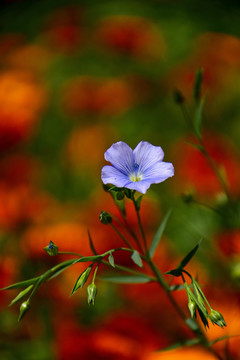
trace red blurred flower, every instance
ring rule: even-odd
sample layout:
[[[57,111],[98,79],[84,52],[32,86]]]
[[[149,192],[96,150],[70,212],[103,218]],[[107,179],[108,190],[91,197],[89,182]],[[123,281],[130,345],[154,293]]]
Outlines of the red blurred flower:
[[[82,114],[89,115],[104,115],[106,116],[117,115],[129,109],[135,102],[135,98],[133,90],[129,83],[122,78],[109,78],[105,79],[101,78],[96,78],[88,76],[83,76],[75,79],[66,85],[63,91],[63,104],[66,110],[72,115],[78,116]]]
[[[222,232],[216,236],[216,241],[219,248],[222,252],[222,253],[228,257],[239,255],[240,255],[240,230],[238,229],[232,229],[230,230],[226,230]]]
[[[213,169],[204,155],[197,149],[191,145],[180,140],[174,147],[174,156],[175,160],[174,164],[175,168],[175,174],[174,183],[177,189],[183,191],[195,191],[200,195],[206,196],[215,195],[223,190]],[[238,195],[240,191],[239,185],[240,178],[239,155],[231,142],[226,138],[221,135],[208,133],[204,137],[204,142],[207,150],[219,169],[229,188],[230,193],[234,195]],[[189,141],[193,142],[197,140],[190,138]]]
[[[58,10],[49,17],[46,28],[44,34],[51,47],[55,50],[66,53],[71,53],[78,50],[82,45],[82,29],[81,20],[82,16],[81,11],[77,6],[71,5],[62,8]]]
[[[101,21],[97,30],[97,42],[104,46],[106,48],[116,52],[121,53],[139,58],[148,59],[158,59],[165,54],[165,44],[161,34],[151,21],[147,19],[133,16],[113,16],[106,18]]]
[[[9,256],[6,256],[2,257],[1,255],[0,260],[0,288],[1,288],[5,287],[14,282],[16,273],[17,265],[17,259]],[[9,293],[5,291],[0,291],[0,305],[6,306],[6,302],[9,301]]]
[[[60,320],[57,324],[56,328],[57,336],[58,360],[73,360],[81,358],[85,360],[90,360],[94,359],[99,360],[107,359],[118,360],[144,360],[146,355],[158,346],[165,342],[165,337],[156,333],[151,327],[148,321],[144,320],[142,317],[125,313],[115,313],[93,328],[81,328],[73,321],[64,322],[64,325]]]
[[[21,141],[26,140],[31,134],[36,125],[38,116],[44,105],[46,100],[46,95],[44,90],[40,84],[36,82],[33,75],[27,72],[13,71],[7,71],[0,74],[0,151],[8,149]]]

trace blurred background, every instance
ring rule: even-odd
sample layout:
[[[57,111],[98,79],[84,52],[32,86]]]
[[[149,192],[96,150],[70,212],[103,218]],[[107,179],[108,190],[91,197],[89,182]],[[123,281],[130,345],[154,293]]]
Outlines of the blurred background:
[[[222,312],[228,325],[225,330],[211,326],[207,334],[211,340],[219,336],[240,335],[240,281],[240,241],[239,218],[240,173],[239,158],[240,128],[240,31],[239,27],[240,9],[237,1],[220,2],[212,0],[204,4],[200,2],[168,0],[134,1],[5,0],[1,1],[0,14],[0,287],[35,276],[68,257],[50,257],[42,250],[51,240],[63,251],[72,251],[87,255],[91,254],[87,232],[89,228],[96,248],[100,252],[120,245],[119,238],[107,227],[99,223],[98,216],[102,209],[118,215],[110,196],[103,191],[100,175],[104,162],[103,153],[116,141],[126,141],[133,149],[142,139],[161,146],[165,153],[165,161],[173,162],[176,176],[159,185],[153,185],[142,202],[142,215],[149,242],[162,218],[170,207],[174,209],[155,259],[162,272],[173,269],[182,257],[202,238],[205,238],[196,257],[189,266],[194,275],[198,276],[213,307]],[[4,360],[75,360],[79,359],[148,360],[200,358],[214,359],[198,348],[183,349],[175,355],[152,352],[193,336],[181,321],[175,318],[175,312],[162,292],[155,284],[116,285],[97,280],[98,294],[94,308],[88,306],[85,290],[79,291],[69,299],[71,289],[85,265],[78,265],[41,287],[31,304],[31,309],[21,323],[17,322],[19,306],[7,307],[16,294],[14,290],[0,292],[0,358]],[[205,145],[228,184],[231,200],[229,204],[214,172],[200,152],[188,143],[194,139],[173,96],[174,88],[182,91],[190,115],[194,110],[193,89],[195,74],[198,68],[204,69],[203,92],[206,96],[203,125]],[[240,358],[240,337],[234,337],[216,344],[216,350],[236,360]],[[127,211],[131,225],[136,228],[137,220],[132,207],[127,202]],[[187,313],[187,295],[179,291],[175,296]],[[129,258],[122,255],[115,260],[123,265],[132,266]],[[100,274],[109,270],[100,267]]]

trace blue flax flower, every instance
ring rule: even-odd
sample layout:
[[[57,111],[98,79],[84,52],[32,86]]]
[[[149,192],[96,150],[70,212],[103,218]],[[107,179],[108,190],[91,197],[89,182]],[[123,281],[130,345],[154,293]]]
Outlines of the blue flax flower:
[[[145,141],[141,141],[133,151],[125,142],[120,141],[115,143],[105,152],[104,156],[106,161],[110,162],[113,166],[107,165],[103,167],[101,177],[104,184],[112,184],[118,187],[123,187],[145,193],[152,183],[159,183],[174,175],[174,169],[172,163],[163,162],[164,152],[160,146],[155,146]]]

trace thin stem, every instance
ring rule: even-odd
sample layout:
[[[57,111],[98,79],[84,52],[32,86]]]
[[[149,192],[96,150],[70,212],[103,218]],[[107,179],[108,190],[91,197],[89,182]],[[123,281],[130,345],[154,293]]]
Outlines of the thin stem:
[[[182,103],[180,107],[184,118],[185,119],[187,124],[192,131],[194,131],[194,129],[191,117],[188,112],[185,106],[184,107],[184,103],[183,105]]]
[[[118,270],[119,270],[132,274],[139,276],[143,276],[149,279],[149,281],[157,282],[157,278],[155,277],[144,274],[136,270],[134,270],[130,268],[120,265],[115,264],[115,268]],[[111,266],[108,262],[109,261],[103,260],[102,259],[102,263],[106,265]]]
[[[111,223],[110,226],[111,224],[111,226],[120,237],[125,243],[129,248],[133,249],[132,245],[127,241],[129,240],[126,240],[124,236],[119,232],[115,226]]]
[[[111,215],[119,224],[120,225],[125,228],[126,228],[126,229],[132,237],[134,241],[135,241],[138,246],[140,251],[143,253],[143,250],[141,245],[136,234],[135,233],[131,228],[127,220],[127,218],[124,218],[124,223],[123,223],[118,219],[120,218],[118,218],[112,214]]]
[[[182,113],[187,123],[190,128],[198,138],[202,147],[201,153],[205,156],[216,175],[220,184],[228,199],[229,200],[230,200],[230,196],[228,187],[221,174],[215,162],[210,155],[206,149],[205,145],[201,136],[197,134],[196,133],[194,129],[193,124],[191,117],[188,112],[185,106],[182,103],[181,107]]]
[[[78,257],[82,257],[84,256],[74,252],[71,252],[59,251],[58,254],[61,255],[73,255]]]
[[[203,150],[202,151],[203,155],[205,156],[216,175],[220,184],[228,199],[229,200],[230,200],[230,196],[228,187],[221,174],[218,168],[218,167],[215,162],[210,155],[206,149],[205,145],[204,144],[203,139],[200,139],[200,142]]]
[[[96,275],[98,270],[99,264],[100,263],[98,263],[94,271],[94,272],[92,280],[93,285],[95,282]]]
[[[141,219],[140,215],[139,210],[137,207],[136,201],[134,196],[133,194],[132,200],[134,204],[135,209],[137,216],[139,226],[141,233],[141,234],[143,241],[146,253],[147,254],[148,254],[148,250],[146,238],[145,233],[143,228]]]

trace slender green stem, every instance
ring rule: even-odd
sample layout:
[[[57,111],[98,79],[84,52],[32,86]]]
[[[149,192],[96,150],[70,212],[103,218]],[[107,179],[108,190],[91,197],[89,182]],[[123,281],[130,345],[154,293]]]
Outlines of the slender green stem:
[[[187,124],[192,131],[194,131],[193,123],[191,117],[188,112],[185,106],[183,105],[185,104],[181,104],[181,106],[180,106],[183,116],[186,121]]]
[[[198,138],[200,142],[202,149],[201,151],[202,153],[208,161],[210,165],[214,171],[222,188],[226,195],[228,199],[229,200],[230,200],[230,196],[228,187],[221,174],[219,170],[217,165],[208,152],[203,141],[202,137],[196,133],[194,129],[193,124],[191,117],[188,112],[185,106],[182,103],[181,107],[182,113],[189,127]]]
[[[94,272],[92,280],[93,285],[95,282],[96,275],[98,270],[99,264],[100,263],[98,263],[94,271]]]
[[[129,243],[127,239],[125,239],[125,237],[119,232],[115,226],[111,223],[110,226],[111,224],[111,226],[120,237],[129,248],[133,249],[132,245]]]
[[[138,246],[140,251],[143,253],[143,250],[141,245],[136,234],[135,233],[131,228],[127,220],[127,218],[124,218],[124,223],[123,223],[115,216],[111,214],[111,215],[122,227],[126,228],[126,229]]]
[[[149,281],[156,282],[157,282],[157,278],[155,277],[144,274],[143,273],[124,266],[115,264],[115,268],[118,270],[122,271],[139,276],[143,276],[149,279]],[[102,259],[102,263],[106,265],[111,266],[108,262],[109,261],[103,260]]]
[[[208,161],[210,165],[214,171],[222,188],[226,195],[228,199],[229,200],[230,200],[230,196],[228,187],[221,174],[216,163],[215,162],[208,152],[203,141],[203,139],[200,139],[200,141],[202,148],[202,153]]]
[[[66,251],[62,252],[64,251],[59,251],[58,254],[61,255],[73,255],[79,257],[83,257],[83,256],[77,253],[73,252],[64,252]]]
[[[146,238],[145,233],[143,228],[141,219],[138,207],[137,206],[136,200],[134,196],[134,193],[132,199],[132,200],[134,204],[135,209],[137,216],[139,226],[141,234],[143,240],[144,246],[146,253],[147,254],[148,254],[148,250]]]

